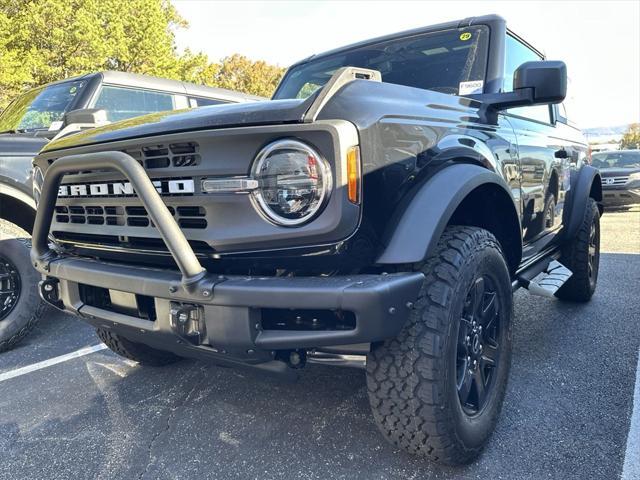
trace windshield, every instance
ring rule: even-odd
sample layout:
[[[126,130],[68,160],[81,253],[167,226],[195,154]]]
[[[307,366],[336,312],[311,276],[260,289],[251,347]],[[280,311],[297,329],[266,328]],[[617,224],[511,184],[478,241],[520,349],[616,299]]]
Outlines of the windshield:
[[[85,85],[87,81],[71,81],[30,90],[12,102],[0,116],[0,132],[9,131],[29,131],[45,129],[58,130],[61,126],[60,122],[76,96]]]
[[[489,28],[485,26],[475,26],[470,28],[446,30],[412,36],[364,46],[328,57],[322,57],[292,68],[285,77],[275,95],[274,99],[307,98],[326,83],[334,72],[341,67],[352,66],[377,70],[381,72],[383,82],[391,83],[457,95],[481,93],[485,74],[487,57]]]
[[[592,166],[599,168],[640,168],[640,150],[636,151],[615,152],[597,153],[592,155]]]

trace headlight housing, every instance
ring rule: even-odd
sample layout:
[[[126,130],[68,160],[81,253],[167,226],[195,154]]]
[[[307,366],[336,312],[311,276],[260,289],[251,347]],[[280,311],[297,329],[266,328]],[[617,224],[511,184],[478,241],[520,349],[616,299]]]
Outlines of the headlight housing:
[[[38,206],[44,181],[44,175],[40,167],[34,166],[32,173],[33,176],[32,181],[32,188],[33,196],[36,206]]]
[[[319,213],[329,198],[332,188],[332,177],[329,165],[314,148],[300,141],[291,139],[283,139],[271,143],[261,150],[254,161],[252,172],[252,178],[258,181],[258,187],[252,192],[252,197],[259,210],[273,223],[284,226],[297,226],[309,221]]]
[[[636,172],[629,175],[628,182],[631,182],[640,180],[640,172]]]

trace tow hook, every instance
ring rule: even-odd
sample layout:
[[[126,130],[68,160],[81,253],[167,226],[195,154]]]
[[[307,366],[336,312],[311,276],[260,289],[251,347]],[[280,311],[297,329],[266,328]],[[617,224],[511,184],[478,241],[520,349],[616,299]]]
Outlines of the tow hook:
[[[42,299],[47,303],[59,309],[64,309],[64,306],[59,294],[59,280],[51,278],[48,278],[39,282],[39,292]]]
[[[301,369],[306,365],[307,355],[305,350],[297,349],[299,350],[286,350],[278,351],[276,355],[276,359],[285,362],[287,366],[293,369]]]
[[[186,304],[175,302],[171,302],[170,317],[170,324],[175,333],[194,345],[198,345],[202,343],[206,335],[204,316],[204,309],[200,306],[192,304]]]

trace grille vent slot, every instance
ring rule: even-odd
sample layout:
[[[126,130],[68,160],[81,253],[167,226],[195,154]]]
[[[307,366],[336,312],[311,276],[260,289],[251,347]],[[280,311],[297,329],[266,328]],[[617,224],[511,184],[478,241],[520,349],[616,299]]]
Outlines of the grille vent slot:
[[[119,226],[142,227],[154,226],[144,206],[103,206],[56,206],[56,223]],[[206,211],[204,207],[198,206],[179,206],[177,207],[167,207],[171,215],[175,217],[180,227],[187,229],[207,229]]]
[[[199,151],[199,145],[195,142],[183,142],[179,143],[151,145],[144,146],[140,149],[125,150],[124,152],[130,155],[148,169],[166,168],[173,167],[188,167],[200,164],[201,158]]]

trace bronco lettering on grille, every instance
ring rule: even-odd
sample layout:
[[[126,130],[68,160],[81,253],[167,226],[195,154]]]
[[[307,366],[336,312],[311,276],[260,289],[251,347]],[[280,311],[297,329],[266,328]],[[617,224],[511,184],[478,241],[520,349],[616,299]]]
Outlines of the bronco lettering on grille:
[[[111,183],[79,184],[60,185],[58,193],[58,197],[115,196],[130,196],[135,195],[133,187],[130,182],[115,182]],[[157,180],[152,182],[159,194],[191,194],[195,192],[194,183],[193,179],[183,179],[181,180]]]

